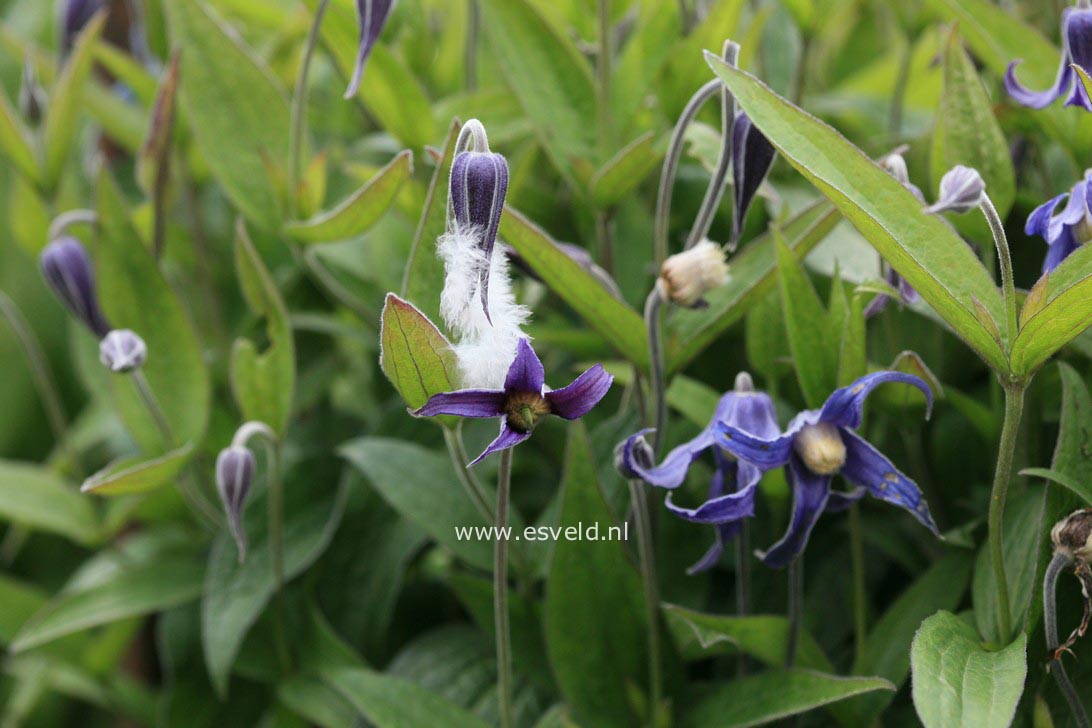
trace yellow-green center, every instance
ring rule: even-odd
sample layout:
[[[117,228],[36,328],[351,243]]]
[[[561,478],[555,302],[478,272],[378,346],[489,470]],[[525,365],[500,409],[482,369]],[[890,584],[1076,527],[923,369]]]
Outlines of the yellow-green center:
[[[517,392],[508,396],[505,405],[506,422],[511,429],[521,433],[526,433],[532,431],[539,420],[550,413],[550,406],[547,400],[536,392]]]

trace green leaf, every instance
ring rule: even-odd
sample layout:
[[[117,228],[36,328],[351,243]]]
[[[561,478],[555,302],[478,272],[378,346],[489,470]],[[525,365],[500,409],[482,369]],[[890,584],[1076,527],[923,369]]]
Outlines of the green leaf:
[[[323,679],[354,706],[375,728],[432,728],[439,725],[452,728],[487,728],[488,724],[459,706],[412,682],[372,671],[368,669],[347,667],[325,670],[322,674]]]
[[[573,160],[595,159],[596,110],[594,85],[588,63],[572,43],[544,18],[539,9],[527,0],[482,0],[481,17],[490,48],[512,91],[518,99],[540,142],[555,166],[572,184],[577,178]]]
[[[619,540],[603,540],[582,542],[562,540],[555,544],[551,569],[546,582],[545,626],[548,654],[560,688],[576,722],[583,725],[629,727],[639,722],[627,697],[632,685],[644,685],[647,673],[643,598],[639,579]],[[559,527],[598,525],[600,533],[615,525],[602,493],[584,424],[577,422],[570,425],[562,480],[561,511]]]
[[[735,95],[742,108],[782,155],[837,206],[862,234],[964,340],[997,371],[1009,371],[1004,352],[975,314],[973,299],[980,300],[995,320],[1003,320],[1003,306],[999,291],[974,252],[947,224],[933,216],[924,214],[916,197],[832,128],[779,97],[752,76],[729,66],[712,54],[706,54],[710,65]]]
[[[659,163],[662,155],[654,149],[654,133],[649,131],[639,137],[622,149],[596,172],[590,183],[591,198],[595,205],[602,208],[610,207],[619,203],[636,189]]]
[[[147,457],[139,456],[123,458],[115,461],[86,479],[80,488],[80,492],[102,496],[111,496],[149,492],[176,480],[189,461],[193,449],[192,444],[187,444],[182,447],[157,457]]]
[[[1087,507],[1092,505],[1092,484],[1086,484],[1058,471],[1046,468],[1027,468],[1020,471],[1019,475],[1025,477],[1040,478],[1064,487],[1082,499]]]
[[[854,675],[873,675],[888,679],[897,687],[901,686],[910,674],[909,650],[915,634],[922,621],[938,608],[952,610],[961,604],[970,577],[973,560],[967,552],[954,552],[936,562],[897,598],[867,635],[861,659],[853,664]],[[836,706],[832,712],[844,726],[871,725],[893,698],[893,695],[875,693],[850,700]]]
[[[99,626],[168,609],[196,599],[201,593],[204,574],[203,565],[191,559],[176,557],[163,557],[152,562],[122,569],[87,587],[62,592],[47,604],[26,623],[15,637],[10,648],[13,653],[22,652],[71,634]]]
[[[928,4],[942,17],[958,23],[960,32],[978,59],[998,78],[1004,77],[1010,63],[1018,59],[1022,60],[1016,70],[1018,79],[1025,85],[1036,90],[1050,88],[1055,82],[1061,51],[1035,28],[1019,19],[1017,15],[987,0],[929,0]],[[1067,147],[1077,161],[1086,158],[1092,149],[1092,120],[1085,114],[1075,114],[1060,101],[1046,108],[1025,112],[1028,119],[1037,124],[1054,140]]]
[[[18,113],[12,105],[5,93],[0,92],[0,150],[28,180],[35,182],[39,181],[40,173],[37,159],[30,132],[23,123]]]
[[[1092,246],[1081,246],[1050,273],[1045,285],[1045,293],[1040,294],[1045,301],[1039,310],[1028,318],[1021,328],[1012,347],[1011,358],[1013,372],[1022,376],[1030,376],[1055,353],[1092,325]]]
[[[131,224],[125,202],[115,182],[105,167],[97,181],[99,225],[99,238],[96,250],[96,270],[103,308],[108,319],[115,327],[131,329],[144,339],[148,348],[147,362],[141,369],[172,430],[172,442],[166,444],[130,376],[113,374],[109,378],[111,394],[130,433],[147,452],[160,453],[188,442],[197,444],[203,438],[209,414],[210,385],[201,345],[190,319]]]
[[[501,222],[500,234],[542,279],[546,285],[571,307],[620,354],[643,370],[648,367],[648,346],[646,330],[641,316],[626,303],[613,296],[595,277],[562,251],[548,234],[517,211],[506,206]]]
[[[268,536],[267,502],[268,490],[262,490],[249,505],[244,515],[244,526],[249,542],[248,555],[245,562],[239,563],[237,547],[226,529],[219,532],[210,552],[204,585],[205,594],[202,604],[202,641],[206,665],[211,681],[220,697],[226,694],[231,669],[243,640],[274,594],[275,588]],[[286,582],[309,568],[328,546],[340,521],[347,494],[346,488],[337,484],[337,478],[323,472],[320,477],[301,466],[297,476],[286,478],[284,485],[284,524],[283,537],[284,573]]]
[[[314,243],[331,242],[351,238],[361,234],[373,226],[393,203],[402,185],[412,175],[413,157],[411,150],[403,150],[371,179],[333,209],[303,222],[289,222],[285,229],[290,236],[303,243]]]
[[[777,261],[773,235],[767,233],[753,241],[731,258],[729,282],[705,294],[708,308],[697,310],[677,310],[668,323],[666,337],[669,370],[677,370],[695,357],[777,286]],[[798,261],[802,260],[836,225],[841,217],[829,202],[821,200],[810,205],[783,225],[781,232]]]
[[[1015,175],[1008,144],[993,112],[993,107],[971,60],[965,52],[957,29],[952,29],[944,53],[944,89],[936,117],[937,121],[933,134],[930,165],[933,188],[937,189],[944,174],[957,165],[963,165],[978,170],[986,184],[986,190],[1003,220],[1015,199]]]
[[[668,405],[698,426],[704,428],[710,421],[722,395],[708,385],[683,375],[675,375],[672,379],[665,394]]]
[[[62,172],[76,138],[80,102],[91,73],[93,62],[93,49],[104,26],[106,13],[100,11],[96,16],[82,31],[74,48],[51,89],[42,131],[44,154],[42,173],[42,184],[48,190],[52,190],[59,184]]]
[[[91,545],[98,539],[101,530],[98,518],[89,501],[78,494],[55,473],[41,466],[0,460],[0,519],[32,529],[58,534],[82,544]]]
[[[834,389],[837,379],[837,352],[833,345],[837,340],[829,324],[828,316],[823,304],[802,266],[774,229],[776,245],[781,296],[786,330],[801,389],[809,406],[815,408],[820,406]]]
[[[228,26],[200,0],[180,0],[166,4],[174,46],[183,47],[181,78],[181,99],[194,139],[211,171],[236,207],[251,221],[266,229],[277,229],[282,218],[281,201],[274,187],[267,165],[279,171],[287,168],[290,113],[286,95],[269,69],[243,41],[238,32]]]
[[[839,356],[837,382],[838,387],[846,386],[867,373],[867,343],[866,320],[864,316],[864,297],[856,292],[852,298],[843,331]]]
[[[997,652],[988,652],[980,646],[973,628],[950,612],[940,611],[923,622],[914,639],[911,651],[913,678],[913,700],[918,716],[926,728],[942,728],[952,726],[1006,726],[1011,723],[1022,692],[1027,671],[1025,656],[1027,636],[1021,633],[1012,644]]]
[[[421,408],[432,395],[459,389],[456,383],[460,380],[457,360],[449,342],[431,321],[412,305],[392,293],[388,293],[381,317],[380,340],[381,344],[380,365],[383,372],[411,409]],[[440,417],[441,421],[451,424],[457,421],[454,417]]]
[[[260,353],[253,341],[243,338],[236,339],[232,349],[231,366],[231,381],[233,393],[245,419],[263,422],[273,429],[279,436],[283,436],[290,418],[296,377],[294,339],[286,308],[276,284],[250,239],[244,221],[240,218],[236,223],[235,261],[242,291],[249,306],[255,313],[265,318],[268,343],[266,350]]]
[[[442,289],[444,282],[444,267],[435,250],[435,243],[438,237],[444,233],[447,219],[448,191],[447,187],[457,138],[462,125],[455,118],[451,123],[429,185],[425,201],[414,237],[411,251],[406,264],[401,290],[401,297],[409,301],[416,301],[425,316],[439,319],[439,297],[436,292]]]
[[[376,490],[388,504],[409,521],[418,525],[444,547],[472,566],[488,570],[492,568],[493,550],[491,542],[484,540],[458,539],[455,527],[489,526],[474,507],[458,483],[447,458],[414,443],[387,438],[365,437],[347,443],[338,448],[339,453],[366,476]]]
[[[798,714],[851,697],[878,690],[894,690],[894,686],[885,679],[870,677],[843,677],[802,669],[776,670],[718,685],[685,709],[679,725],[683,728],[698,728],[714,725],[720,728],[740,728],[759,725]]]
[[[788,619],[780,616],[755,615],[739,617],[708,614],[673,605],[665,605],[665,615],[682,653],[690,659],[698,659],[723,652],[721,646],[746,653],[770,667],[783,666],[787,652],[788,637],[790,629]],[[809,632],[801,630],[796,661],[800,667],[829,672],[833,670],[831,663]]]

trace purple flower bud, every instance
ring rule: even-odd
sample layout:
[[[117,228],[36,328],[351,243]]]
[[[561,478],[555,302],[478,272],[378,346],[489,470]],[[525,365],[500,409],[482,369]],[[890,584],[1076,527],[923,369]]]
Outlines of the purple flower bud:
[[[935,204],[926,209],[929,213],[952,212],[963,214],[976,208],[981,204],[986,185],[976,170],[959,164],[944,175],[939,186],[939,197]]]
[[[465,151],[458,153],[453,161],[450,184],[450,198],[457,229],[480,236],[479,246],[484,262],[479,277],[482,304],[488,319],[488,287],[489,265],[496,240],[507,191],[509,176],[507,161],[503,155],[485,151]]]
[[[216,463],[216,480],[217,488],[227,515],[230,529],[237,546],[240,562],[245,561],[247,550],[247,540],[242,521],[242,514],[253,479],[256,467],[254,456],[246,447],[232,445],[222,450],[218,456]]]
[[[108,334],[112,328],[102,312],[98,301],[93,270],[89,259],[81,243],[73,237],[64,236],[47,245],[40,255],[40,267],[47,282],[61,301],[78,320],[100,339]]]
[[[80,32],[87,25],[97,12],[106,6],[106,0],[65,0],[61,9],[61,46],[62,54],[66,55],[73,47]]]
[[[356,4],[360,27],[359,49],[353,74],[348,88],[343,97],[349,99],[357,94],[367,60],[386,22],[393,5],[393,0],[357,0]]]
[[[143,366],[147,358],[147,347],[143,339],[133,331],[126,329],[111,330],[100,343],[100,359],[101,363],[115,373],[126,373]]]
[[[655,455],[652,447],[647,440],[647,435],[654,430],[646,429],[621,442],[615,447],[614,456],[615,469],[624,477],[628,479],[642,479],[640,470],[652,470],[655,466]]]
[[[767,139],[753,124],[747,115],[740,111],[734,119],[732,133],[732,157],[734,190],[733,245],[738,242],[747,212],[762,182],[768,174],[772,166],[776,151]]]

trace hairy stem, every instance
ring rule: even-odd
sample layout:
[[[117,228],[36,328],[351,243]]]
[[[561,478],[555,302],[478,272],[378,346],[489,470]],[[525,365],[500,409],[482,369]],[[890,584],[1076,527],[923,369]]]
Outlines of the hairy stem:
[[[507,566],[508,562],[508,541],[500,535],[508,524],[512,458],[512,449],[501,450],[498,476],[496,508],[495,512],[496,540],[494,547],[494,612],[496,647],[498,705],[501,728],[513,728],[512,694],[512,661],[510,639]]]
[[[1005,410],[999,450],[988,515],[988,532],[989,550],[996,588],[1000,630],[1003,641],[1007,644],[1012,636],[1011,611],[1004,560],[1003,541],[1003,523],[1005,504],[1012,473],[1013,458],[1022,411],[1025,386],[1023,382],[1010,382],[1005,385]]]
[[[744,617],[750,613],[751,594],[750,535],[750,528],[749,519],[744,519],[735,540],[735,552],[736,568],[735,573],[737,608],[737,616]],[[738,657],[737,672],[739,677],[745,676],[747,671],[747,654],[741,650]]]
[[[997,211],[988,194],[983,193],[982,197],[981,208],[989,225],[997,250],[1002,283],[1002,293],[1006,310],[1006,327],[1007,339],[1010,347],[1015,339],[1018,328],[1017,304],[1014,286],[1013,273],[1010,251],[1004,227]]]
[[[653,451],[658,458],[662,447],[667,416],[664,355],[662,344],[662,317],[661,313],[663,298],[658,284],[650,293],[646,301],[644,314],[645,324],[648,331],[650,362],[650,384],[654,415]]]
[[[445,442],[452,462],[453,469],[462,486],[478,512],[487,523],[493,521],[495,516],[493,511],[488,502],[485,491],[481,484],[468,468],[468,459],[462,442],[461,431],[461,423],[454,428],[443,426]]]
[[[291,203],[292,211],[298,211],[299,190],[302,177],[302,153],[308,95],[308,84],[310,68],[317,42],[322,21],[330,0],[320,0],[318,5],[308,34],[295,83],[292,102],[290,123],[289,172]]]
[[[734,117],[734,98],[726,86],[721,87],[721,111],[722,141],[716,167],[708,185],[697,216],[692,226],[685,244],[685,249],[690,249],[707,235],[713,219],[724,193],[728,171],[732,156],[732,129]],[[727,40],[724,45],[722,57],[727,64],[733,67],[737,65],[740,48],[738,44]]]
[[[638,547],[639,564],[646,606],[646,616],[647,626],[650,717],[651,725],[659,709],[662,691],[661,649],[659,627],[660,599],[650,515],[646,494],[642,482],[630,479],[629,483]]]

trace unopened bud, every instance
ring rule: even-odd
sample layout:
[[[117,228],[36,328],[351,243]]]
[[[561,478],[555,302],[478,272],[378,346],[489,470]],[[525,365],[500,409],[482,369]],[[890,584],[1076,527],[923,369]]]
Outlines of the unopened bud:
[[[112,329],[101,310],[97,295],[93,270],[85,249],[79,241],[64,235],[45,247],[40,255],[40,267],[46,281],[63,304],[76,318],[101,339]]]
[[[658,284],[665,298],[678,305],[689,308],[699,308],[705,305],[703,297],[706,293],[726,283],[728,279],[728,267],[723,249],[711,241],[703,240],[689,250],[668,257],[662,265]]]
[[[1092,562],[1092,508],[1077,510],[1060,521],[1054,526],[1051,532],[1051,538],[1055,551],[1063,553],[1071,558],[1086,562]]]
[[[732,132],[732,158],[734,191],[733,244],[738,242],[747,212],[759,188],[772,167],[776,152],[775,148],[768,140],[753,124],[747,115],[741,112],[734,118]]]
[[[356,0],[356,6],[360,28],[358,52],[352,77],[349,85],[343,97],[349,99],[356,95],[361,81],[367,60],[386,22],[393,5],[393,0]]]
[[[143,339],[133,331],[126,329],[117,329],[109,332],[100,343],[100,359],[101,363],[115,373],[125,373],[142,367],[147,358],[147,347]]]
[[[829,423],[819,423],[804,426],[796,436],[793,445],[795,451],[813,473],[820,475],[831,475],[837,473],[846,461],[846,447],[836,426]]]
[[[931,213],[952,212],[963,214],[977,208],[982,202],[983,195],[985,191],[985,184],[978,171],[959,164],[944,175],[939,186],[939,195],[936,203],[926,210]]]
[[[247,540],[242,521],[242,516],[246,500],[250,490],[256,467],[254,456],[248,448],[234,445],[220,451],[216,463],[216,480],[217,488],[227,516],[230,530],[237,545],[240,563],[245,560],[247,551]]]
[[[652,447],[646,439],[646,435],[654,430],[646,429],[628,438],[616,446],[614,456],[614,464],[617,471],[628,479],[640,479],[638,469],[652,469],[655,465],[655,455]]]

